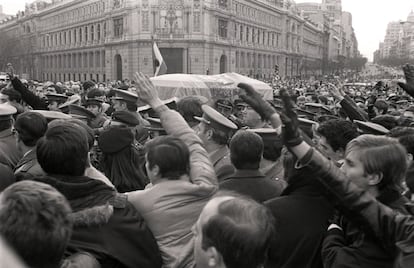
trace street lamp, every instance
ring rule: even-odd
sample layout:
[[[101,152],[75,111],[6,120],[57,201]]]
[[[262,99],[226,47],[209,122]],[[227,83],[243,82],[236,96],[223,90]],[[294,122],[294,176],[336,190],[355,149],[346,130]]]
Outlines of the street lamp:
[[[173,26],[172,26],[174,22],[177,18],[175,11],[176,10],[174,10],[172,5],[171,4],[168,10],[166,15],[166,19],[169,21],[170,27],[170,34],[172,34],[173,30]]]

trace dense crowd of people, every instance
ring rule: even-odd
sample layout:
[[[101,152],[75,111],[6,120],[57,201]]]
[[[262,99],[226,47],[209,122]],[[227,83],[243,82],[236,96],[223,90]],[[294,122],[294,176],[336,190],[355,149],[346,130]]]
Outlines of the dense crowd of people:
[[[151,80],[142,73],[136,73],[134,79],[115,83],[26,81],[15,76],[13,67],[8,65],[9,81],[0,85],[0,246],[2,267],[114,267],[158,267],[175,268],[198,267],[256,268],[291,267],[414,267],[414,102],[414,65],[403,66],[406,82],[379,81],[366,86],[344,85],[344,80],[332,79],[316,81],[274,79],[270,84],[274,87],[274,100],[266,100],[249,84],[239,82],[237,86],[241,93],[234,99],[208,99],[203,96],[188,96],[178,99],[161,100]]]

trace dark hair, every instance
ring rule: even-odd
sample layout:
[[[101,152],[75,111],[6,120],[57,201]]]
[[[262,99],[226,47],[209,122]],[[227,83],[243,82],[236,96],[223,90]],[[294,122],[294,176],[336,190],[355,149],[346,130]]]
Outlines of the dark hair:
[[[264,264],[267,258],[270,242],[274,233],[274,218],[266,207],[248,198],[233,198],[231,199],[222,201],[218,206],[217,214],[211,217],[202,227],[202,248],[205,250],[211,247],[215,247],[221,255],[227,268],[245,268],[258,267]]]
[[[384,114],[388,111],[388,107],[389,107],[386,101],[382,100],[377,100],[374,105],[382,114]]]
[[[257,169],[259,168],[264,146],[261,137],[257,134],[249,131],[241,130],[236,133],[232,138],[230,142],[230,156],[232,164],[238,169]]]
[[[145,172],[145,152],[143,148],[135,144],[134,139],[134,135],[130,128],[120,127],[110,127],[102,132],[98,141],[102,152],[102,156],[100,159],[100,166],[104,173],[114,185],[117,190],[122,193],[137,190],[142,190],[149,182],[148,178]],[[108,146],[114,150],[108,150]],[[116,144],[117,148],[113,148]]]
[[[33,112],[25,112],[19,115],[18,116],[13,127],[17,130],[19,138],[26,146],[31,147],[35,146],[38,140],[44,135],[47,130],[48,126],[47,119],[42,115],[38,113]]]
[[[347,143],[358,136],[358,131],[356,127],[350,121],[341,119],[332,119],[321,123],[318,128],[317,131],[321,136],[325,137],[328,143],[334,151],[341,149],[345,151]]]
[[[263,158],[271,161],[275,161],[279,159],[281,155],[281,152],[283,147],[283,143],[280,141],[264,141]]]
[[[409,135],[414,135],[414,128],[410,127],[400,126],[392,129],[387,135],[387,136],[391,137],[398,138],[402,136]]]
[[[156,137],[152,140],[148,141],[145,145],[147,160],[148,164],[151,169],[156,165],[159,167],[162,178],[177,179],[182,175],[189,173],[190,159],[190,154],[189,150],[187,146],[184,142],[177,138],[168,135]]]
[[[22,97],[20,92],[12,88],[5,88],[1,90],[1,93],[8,96],[10,101],[14,101],[19,102],[21,101]]]
[[[15,183],[4,190],[1,197],[0,216],[0,233],[23,260],[27,264],[31,267],[42,268],[55,268],[59,266],[64,254],[66,247],[71,235],[72,225],[70,218],[71,209],[69,204],[65,197],[54,188],[44,183],[28,180]]]
[[[199,98],[192,96],[188,96],[181,99],[177,102],[177,108],[178,112],[182,115],[186,122],[193,125],[197,124],[199,122],[193,117],[196,116],[200,117],[204,114],[201,108],[201,102]]]
[[[209,124],[204,124],[205,126],[204,132],[206,132],[210,130],[212,131],[212,134],[211,139],[216,143],[220,145],[228,145],[232,135],[233,135],[234,131],[233,130],[225,131],[219,130],[210,126]]]
[[[397,126],[398,126],[398,124],[397,120],[394,116],[390,115],[378,115],[371,120],[372,122],[380,125],[384,127],[389,130]]]
[[[50,127],[42,138],[38,141],[37,148],[37,156],[39,164],[46,173],[53,174],[57,174],[75,176],[80,176],[84,174],[85,169],[88,164],[88,151],[87,134],[83,128],[73,123],[62,123],[62,124]]]
[[[94,87],[96,86],[94,82],[89,80],[90,81],[85,81],[82,85],[83,89],[86,91],[90,88]]]
[[[11,118],[4,120],[0,120],[0,131],[2,131],[8,129],[12,127],[12,122],[13,122],[12,118]]]
[[[401,144],[402,144],[408,153],[413,155],[414,157],[414,135],[405,135],[397,138],[400,143]]]

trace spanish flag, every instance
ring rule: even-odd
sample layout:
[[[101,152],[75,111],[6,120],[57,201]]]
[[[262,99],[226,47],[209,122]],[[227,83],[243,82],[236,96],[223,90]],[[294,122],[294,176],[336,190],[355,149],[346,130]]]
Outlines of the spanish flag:
[[[155,41],[153,41],[153,58],[154,76],[156,76],[166,74],[167,70],[167,66],[163,58],[157,45]]]

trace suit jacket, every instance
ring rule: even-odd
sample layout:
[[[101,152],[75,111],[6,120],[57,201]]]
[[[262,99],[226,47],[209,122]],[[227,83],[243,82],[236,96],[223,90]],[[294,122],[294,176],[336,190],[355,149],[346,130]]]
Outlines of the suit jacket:
[[[190,173],[188,179],[172,180],[167,180],[141,190],[128,193],[128,199],[143,216],[146,222],[157,240],[163,259],[163,267],[178,267],[182,268],[194,266],[193,247],[194,240],[191,228],[196,222],[203,208],[217,189],[217,181],[213,167],[200,139],[184,120],[179,113],[163,106],[156,109],[161,109],[160,114],[161,122],[165,130],[171,135],[180,139],[188,146],[190,153]]]
[[[308,172],[304,172],[289,178],[289,184],[282,194],[282,196],[266,201],[265,204],[270,210],[276,221],[276,232],[272,241],[267,261],[265,267],[270,268],[276,267],[293,268],[299,267],[304,268],[317,268],[322,267],[321,248],[328,224],[328,220],[333,216],[333,205],[322,195],[321,190],[322,186],[316,185],[317,181],[312,177],[307,176]]]
[[[219,182],[233,174],[235,169],[234,168],[231,162],[230,157],[230,152],[228,147],[224,145],[220,148],[210,153],[209,156],[214,168],[217,178]]]
[[[37,148],[33,148],[33,149],[23,156],[17,164],[15,168],[14,173],[16,177],[16,180],[21,181],[19,180],[29,179],[32,177],[40,176],[45,174],[43,170],[37,160],[36,149]]]
[[[222,189],[234,191],[241,194],[248,196],[261,203],[272,198],[280,196],[285,186],[285,182],[281,180],[273,179],[266,178],[265,175],[258,170],[236,170],[236,172],[228,178],[220,182],[219,188]]]
[[[13,170],[18,162],[21,158],[22,154],[18,149],[16,144],[16,140],[11,130],[12,129],[7,129],[0,132],[0,163],[6,164],[7,165]]]

